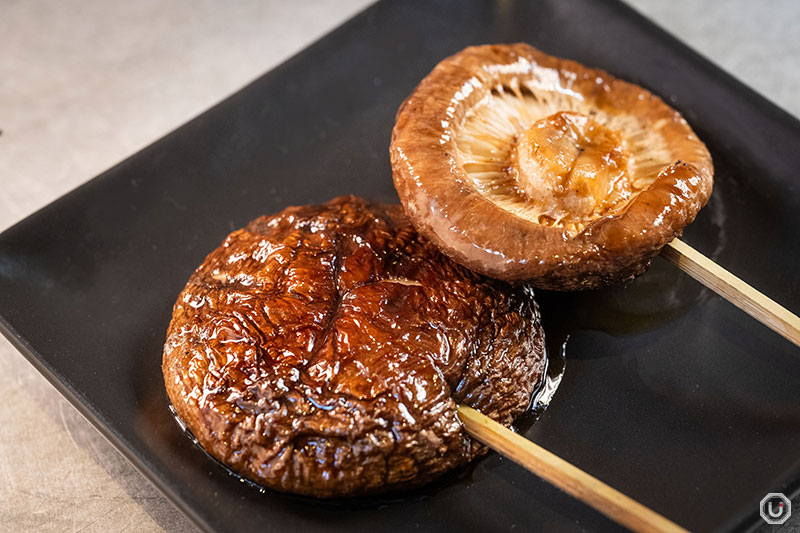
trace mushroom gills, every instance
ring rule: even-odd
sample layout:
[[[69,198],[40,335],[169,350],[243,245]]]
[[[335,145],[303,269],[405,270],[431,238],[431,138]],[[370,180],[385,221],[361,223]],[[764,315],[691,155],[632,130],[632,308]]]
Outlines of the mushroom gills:
[[[618,110],[605,110],[585,101],[582,96],[557,84],[515,79],[511,83],[497,85],[466,113],[462,121],[453,128],[457,163],[461,165],[477,192],[510,213],[536,223],[561,229],[569,236],[575,236],[594,220],[623,212],[633,199],[656,180],[660,172],[671,164],[671,154],[657,128],[648,128],[636,117]]]

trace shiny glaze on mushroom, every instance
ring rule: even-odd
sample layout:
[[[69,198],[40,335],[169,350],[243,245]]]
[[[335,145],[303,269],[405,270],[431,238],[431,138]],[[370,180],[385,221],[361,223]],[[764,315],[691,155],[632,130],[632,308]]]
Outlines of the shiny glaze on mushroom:
[[[291,207],[273,216],[265,216],[232,233],[194,272],[176,302],[164,350],[163,370],[167,391],[177,415],[209,453],[246,478],[272,489],[320,497],[350,496],[418,485],[474,458],[486,449],[466,435],[456,415],[457,403],[466,404],[507,425],[525,410],[545,368],[543,333],[531,289],[483,277],[453,262],[413,229],[399,206],[372,204],[354,197],[341,197],[323,205]]]
[[[391,142],[391,156],[395,185],[407,214],[417,229],[461,264],[487,275],[511,281],[524,280],[544,289],[569,290],[598,287],[640,275],[660,249],[692,221],[711,195],[713,168],[709,152],[680,114],[647,90],[576,62],[549,56],[525,44],[472,46],[440,62],[399,108]]]

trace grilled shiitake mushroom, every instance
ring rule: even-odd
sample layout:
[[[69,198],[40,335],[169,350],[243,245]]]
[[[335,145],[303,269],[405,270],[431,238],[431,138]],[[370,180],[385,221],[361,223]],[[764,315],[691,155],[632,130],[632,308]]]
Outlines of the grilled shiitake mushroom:
[[[532,290],[481,276],[452,261],[413,229],[399,205],[372,204],[356,197],[341,197],[323,205],[292,207],[274,215],[261,217],[229,236],[193,274],[175,304],[163,355],[163,372],[168,395],[179,418],[209,453],[251,481],[277,490],[321,497],[351,496],[417,486],[475,458],[487,449],[466,434],[457,416],[457,404],[468,405],[507,425],[525,411],[546,367],[544,337]]]
[[[394,181],[405,210],[417,229],[457,261],[480,273],[511,281],[525,280],[541,288],[560,290],[593,288],[635,277],[646,270],[652,258],[690,223],[709,199],[714,171],[709,153],[680,114],[647,90],[576,62],[552,57],[525,44],[473,46],[440,62],[405,101],[398,112],[390,147]]]

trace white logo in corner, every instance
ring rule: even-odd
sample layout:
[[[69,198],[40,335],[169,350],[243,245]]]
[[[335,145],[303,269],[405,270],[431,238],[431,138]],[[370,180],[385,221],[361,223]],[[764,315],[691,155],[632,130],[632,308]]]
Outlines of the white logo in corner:
[[[769,493],[760,501],[760,514],[766,523],[773,525],[780,525],[785,523],[791,515],[791,502],[783,493]]]

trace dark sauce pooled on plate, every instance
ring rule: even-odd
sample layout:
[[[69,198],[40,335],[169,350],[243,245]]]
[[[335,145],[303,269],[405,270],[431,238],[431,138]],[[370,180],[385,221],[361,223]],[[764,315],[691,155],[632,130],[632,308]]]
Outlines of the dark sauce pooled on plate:
[[[538,309],[529,288],[486,278],[456,264],[414,231],[398,206],[372,204],[354,197],[341,197],[324,205],[289,208],[274,216],[261,217],[233,234],[198,267],[176,302],[164,352],[163,368],[167,392],[178,416],[207,452],[247,480],[281,491],[320,497],[341,497],[389,491],[426,483],[486,451],[465,433],[456,415],[457,404],[466,404],[507,425],[525,411],[545,371],[545,349]]]

